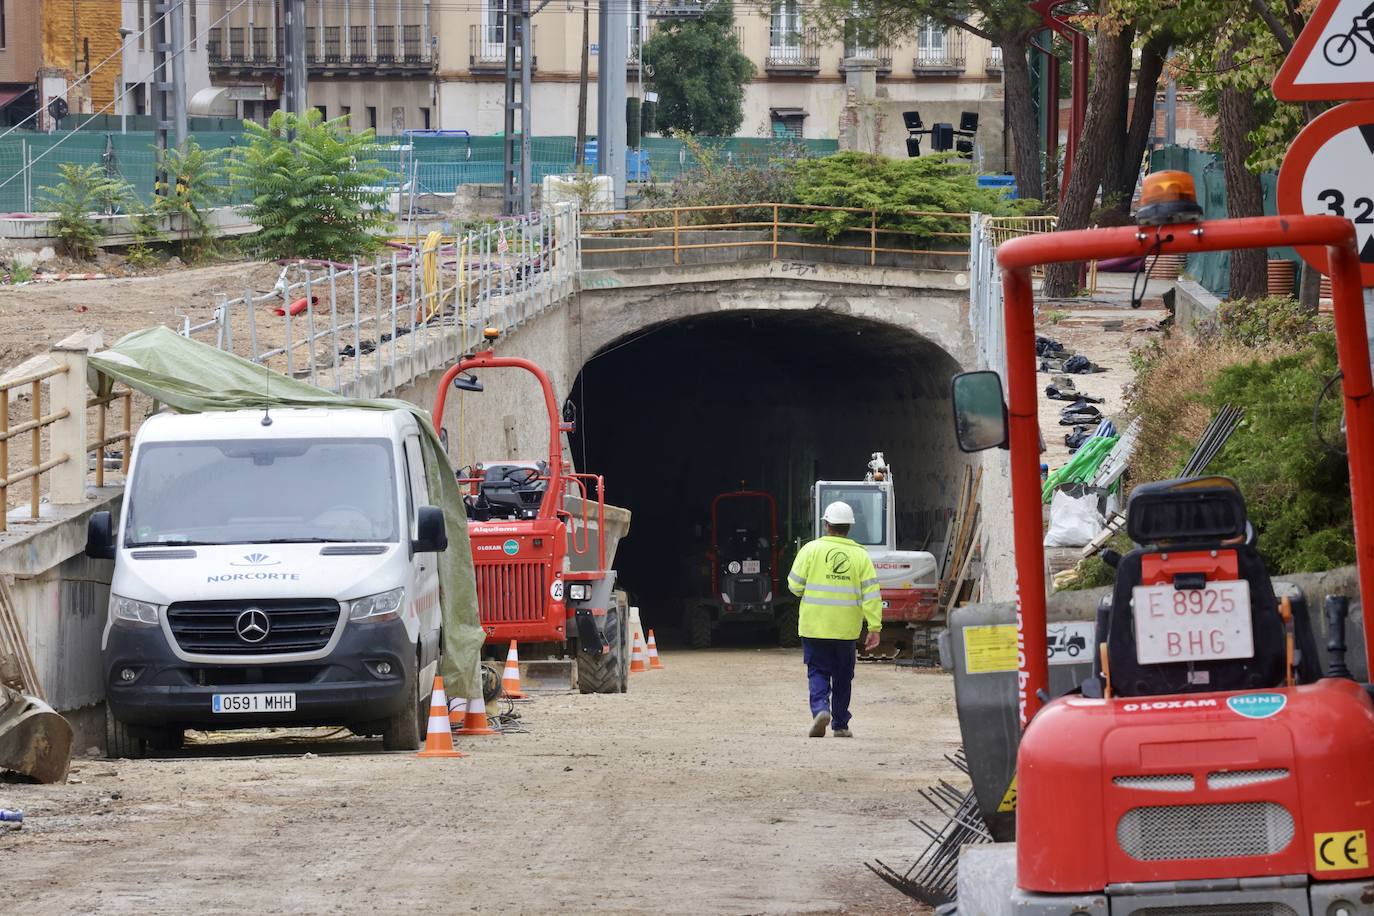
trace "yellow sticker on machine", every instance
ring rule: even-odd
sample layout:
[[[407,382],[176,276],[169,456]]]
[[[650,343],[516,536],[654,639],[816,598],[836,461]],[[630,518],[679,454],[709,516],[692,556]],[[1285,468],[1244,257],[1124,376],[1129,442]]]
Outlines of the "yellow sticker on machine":
[[[1017,632],[1014,624],[970,626],[964,628],[963,633],[966,667],[968,674],[1013,671],[1018,669],[1017,642]]]
[[[1368,867],[1369,861],[1367,840],[1365,830],[1319,833],[1314,834],[1315,866],[1317,872],[1342,871]]]
[[[1016,774],[1013,774],[1008,787],[997,809],[997,813],[1008,813],[1015,812],[1017,804],[1017,781]]]

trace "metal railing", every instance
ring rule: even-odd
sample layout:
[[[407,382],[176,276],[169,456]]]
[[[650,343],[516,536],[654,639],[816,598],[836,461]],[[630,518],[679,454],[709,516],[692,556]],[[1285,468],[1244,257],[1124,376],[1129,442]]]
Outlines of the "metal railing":
[[[319,33],[316,26],[306,26],[306,60],[312,69],[336,70],[345,64],[393,68],[433,68],[437,60],[429,44],[422,40],[422,25],[349,26],[347,32],[340,26],[324,26],[324,33]],[[269,46],[268,28],[254,26],[250,33],[239,27],[212,30],[207,37],[207,50],[210,66],[220,68],[260,68],[281,66],[284,58],[284,31],[277,29],[275,46]],[[252,39],[245,47],[245,37]]]
[[[960,29],[949,29],[937,34],[941,39],[937,42],[922,43],[921,39],[926,38],[925,34],[919,35],[913,66],[914,73],[956,73],[964,71],[966,62],[965,33]]]
[[[469,24],[469,70],[503,69],[505,64],[506,47],[504,41],[504,29],[476,24]],[[538,35],[538,26],[534,24],[531,28],[530,40],[531,68],[537,69],[536,43]],[[518,64],[520,52],[517,48],[516,59]]]
[[[820,53],[820,38],[815,28],[797,32],[788,32],[770,31],[770,45],[765,61],[765,69],[772,71],[803,72],[819,71]]]
[[[1001,71],[1003,68],[1003,52],[1001,47],[995,46],[991,46],[988,50],[985,60],[985,69],[988,71]]]
[[[935,255],[958,255],[967,252],[969,214],[913,210],[888,210],[775,203],[752,203],[584,212],[582,236],[594,238],[640,237],[656,244],[583,248],[584,263],[599,255],[658,252],[672,252],[674,265],[683,264],[683,252],[713,249],[766,249],[769,258],[778,259],[782,251],[794,259],[812,250],[866,253],[869,266],[876,266],[879,254],[919,257]],[[721,241],[697,241],[699,232],[755,230],[764,238]],[[847,225],[831,235],[817,222],[797,218],[807,214],[819,215],[852,214]],[[894,228],[884,224],[895,219],[918,220],[925,224],[911,228]],[[942,248],[922,247],[944,239],[964,240]],[[845,243],[845,239],[865,239],[866,244]],[[896,239],[906,239],[910,245],[896,245]],[[683,233],[693,233],[684,241]]]
[[[102,397],[89,397],[84,376],[85,351],[62,350],[60,344],[51,355],[38,356],[0,376],[0,532],[8,531],[10,488],[29,482],[29,517],[37,520],[41,516],[42,476],[71,469],[75,471],[66,475],[62,494],[54,493],[54,501],[69,504],[84,502],[87,456],[95,453],[95,486],[104,486],[109,447],[123,443],[118,466],[127,472],[132,413],[130,389],[119,388]],[[11,472],[13,440],[28,435],[27,462]],[[17,423],[10,422],[15,392],[28,394],[27,418]],[[115,401],[122,402],[122,422],[113,434],[108,431],[108,410]],[[96,440],[87,442],[87,411],[96,410]],[[43,457],[45,436],[47,440],[47,458]],[[44,405],[44,389],[48,392],[46,409]],[[79,462],[81,467],[71,468],[70,462]]]
[[[451,359],[480,337],[482,327],[514,328],[567,298],[574,291],[579,257],[578,212],[574,205],[566,204],[445,238],[434,232],[426,239],[392,243],[389,253],[369,260],[348,263],[300,262],[285,268],[274,291],[260,296],[247,289],[241,299],[223,300],[210,321],[182,327],[182,333],[332,391],[357,393],[367,384],[372,395],[390,392],[430,368],[426,362],[436,354]]]

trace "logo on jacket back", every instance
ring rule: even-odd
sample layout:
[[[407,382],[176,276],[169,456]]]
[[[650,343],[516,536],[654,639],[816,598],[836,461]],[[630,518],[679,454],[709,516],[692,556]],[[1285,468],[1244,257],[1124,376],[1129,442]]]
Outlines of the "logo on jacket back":
[[[851,566],[851,561],[846,551],[836,548],[827,552],[824,559],[832,575],[836,577],[845,577],[849,575]]]

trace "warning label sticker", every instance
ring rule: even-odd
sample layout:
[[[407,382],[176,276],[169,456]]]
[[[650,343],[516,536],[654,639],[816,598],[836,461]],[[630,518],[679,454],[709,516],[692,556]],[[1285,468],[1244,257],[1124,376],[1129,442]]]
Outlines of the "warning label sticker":
[[[969,674],[1014,671],[1018,669],[1017,643],[1017,633],[1015,624],[970,626],[963,629],[966,669]]]
[[[1314,834],[1315,858],[1315,867],[1317,872],[1340,871],[1368,867],[1369,860],[1366,833],[1362,830],[1353,831],[1318,833]]]
[[[997,813],[1010,813],[1016,811],[1017,801],[1017,781],[1016,774],[1013,774],[1008,787],[997,809]]]

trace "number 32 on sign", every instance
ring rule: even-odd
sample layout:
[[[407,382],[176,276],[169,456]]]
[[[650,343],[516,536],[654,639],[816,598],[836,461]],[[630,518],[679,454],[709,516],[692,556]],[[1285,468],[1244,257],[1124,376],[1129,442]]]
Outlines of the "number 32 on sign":
[[[1355,227],[1357,247],[1360,253],[1362,285],[1374,288],[1374,100],[1343,104],[1318,116],[1297,136],[1285,159],[1278,178],[1278,211],[1283,214],[1333,215],[1351,220]],[[1330,274],[1325,249],[1298,248],[1303,259],[1323,273]]]

